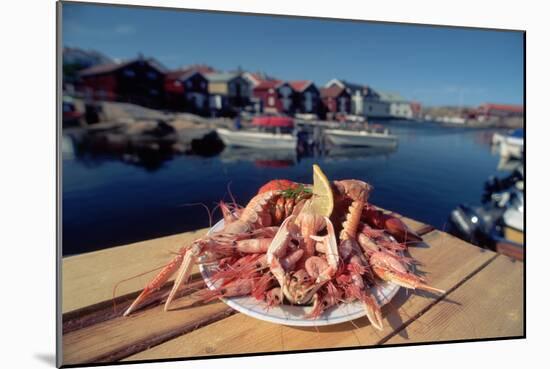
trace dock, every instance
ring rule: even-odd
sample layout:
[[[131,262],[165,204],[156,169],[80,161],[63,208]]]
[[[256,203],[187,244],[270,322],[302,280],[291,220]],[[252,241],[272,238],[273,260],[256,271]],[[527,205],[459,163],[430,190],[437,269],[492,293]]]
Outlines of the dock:
[[[365,317],[346,323],[330,326],[307,328],[278,325],[258,320],[236,312],[219,300],[208,303],[199,303],[195,292],[205,286],[196,266],[189,284],[181,291],[168,312],[164,312],[162,303],[170,290],[172,281],[156,293],[152,302],[128,317],[123,317],[122,313],[156,272],[150,273],[119,284],[113,300],[113,289],[118,282],[166,264],[180,247],[205,234],[206,229],[154,239],[80,255],[67,257],[62,260],[62,365],[72,365],[123,361],[127,362],[160,359],[182,359],[206,356],[255,354],[268,352],[309,351],[346,347],[351,348],[431,342],[448,342],[475,339],[500,338],[520,338],[525,335],[524,316],[524,265],[522,261],[472,245],[423,223],[404,217],[400,218],[423,237],[424,242],[409,248],[409,253],[421,263],[418,269],[430,284],[447,292],[442,296],[402,289],[383,309],[384,331],[375,330]]]

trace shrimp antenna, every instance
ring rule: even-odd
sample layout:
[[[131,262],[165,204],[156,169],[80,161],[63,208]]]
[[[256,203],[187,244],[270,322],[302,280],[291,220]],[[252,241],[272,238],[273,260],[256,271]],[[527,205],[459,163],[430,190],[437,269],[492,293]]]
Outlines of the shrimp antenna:
[[[127,282],[131,280],[145,275],[163,268],[169,264],[166,264],[159,267],[143,272],[125,279],[121,280],[114,285],[112,294],[113,310],[115,314],[116,312],[116,291],[120,284]]]
[[[213,219],[211,210],[208,207],[208,206],[203,203],[186,203],[178,205],[178,207],[198,206],[201,206],[205,208],[207,212],[209,220],[209,227],[212,227],[212,223]]]
[[[232,193],[231,188],[232,181],[229,181],[227,185],[227,190],[228,194],[232,201],[234,206],[238,206],[238,205],[235,198]]]

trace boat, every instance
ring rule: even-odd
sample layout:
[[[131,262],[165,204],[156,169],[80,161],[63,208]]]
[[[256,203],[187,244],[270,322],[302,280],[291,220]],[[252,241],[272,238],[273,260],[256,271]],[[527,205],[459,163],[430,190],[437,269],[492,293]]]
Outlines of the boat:
[[[504,135],[499,133],[494,133],[492,140],[493,145],[497,150],[501,157],[506,158],[512,158],[519,159],[523,158],[524,150],[524,129],[517,129]]]
[[[216,129],[217,134],[226,146],[231,147],[241,147],[270,150],[277,149],[296,149],[298,142],[298,138],[294,129],[294,123],[291,118],[280,116],[262,116],[253,118],[251,129],[244,129],[232,130],[224,128],[220,128]]]
[[[497,165],[497,170],[499,171],[512,172],[519,169],[523,166],[523,161],[520,159],[508,157],[500,157],[499,161]]]
[[[396,147],[398,142],[397,136],[390,134],[388,129],[378,128],[374,128],[362,129],[358,130],[344,129],[326,129],[324,132],[325,136],[330,143],[337,146],[355,146],[378,147]]]
[[[449,217],[450,233],[471,243],[510,255],[519,259],[523,258],[524,232],[524,178],[523,165],[503,179],[492,177],[485,183],[485,189],[482,199],[482,204],[477,206],[460,205],[452,211]]]

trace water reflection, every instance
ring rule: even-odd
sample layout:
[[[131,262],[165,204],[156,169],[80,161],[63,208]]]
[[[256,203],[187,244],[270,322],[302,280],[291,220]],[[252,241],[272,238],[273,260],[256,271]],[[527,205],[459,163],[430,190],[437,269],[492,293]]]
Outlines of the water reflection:
[[[367,181],[376,188],[372,195],[373,203],[441,228],[446,222],[449,214],[459,203],[479,203],[480,189],[489,176],[498,174],[497,169],[498,158],[491,155],[475,130],[444,128],[426,124],[398,124],[390,126],[399,139],[398,149],[323,147],[300,151],[256,150],[221,147],[214,137],[198,136],[185,144],[180,141],[171,141],[169,134],[151,141],[123,140],[111,131],[112,136],[105,136],[105,132],[94,133],[92,139],[69,134],[63,140],[63,254],[74,254],[196,229],[208,226],[208,218],[199,212],[178,205],[190,203],[204,203],[211,207],[226,195],[229,182],[232,192],[241,204],[257,192],[258,187],[273,178],[289,178],[304,182],[311,181],[311,164],[318,163],[330,178],[339,179],[351,177]]]
[[[214,132],[205,134],[184,143],[178,135],[171,131],[160,131],[156,129],[148,133],[134,136],[111,130],[107,131],[90,131],[83,134],[65,134],[62,138],[62,154],[64,159],[78,159],[84,166],[95,167],[106,161],[120,161],[130,165],[141,167],[149,171],[155,171],[163,167],[165,163],[180,155],[194,155],[206,157],[218,155],[223,150],[223,144]]]
[[[340,161],[353,160],[362,158],[375,157],[382,157],[387,158],[393,153],[397,152],[398,147],[342,147],[334,146],[326,151],[324,155],[325,157],[325,161],[331,162]]]
[[[202,138],[192,140],[186,148],[173,136],[142,138],[135,140],[129,139],[125,136],[109,133],[110,134],[88,135],[79,139],[68,135],[63,136],[62,146],[63,158],[68,159],[78,159],[84,166],[95,167],[106,161],[120,161],[130,165],[140,166],[149,171],[155,171],[163,167],[164,163],[171,160],[180,155],[188,155],[205,157],[218,156],[222,163],[229,163],[250,162],[261,168],[280,168],[296,166],[302,158],[315,157],[322,158],[326,161],[340,161],[371,157],[387,157],[397,151],[397,147],[344,147],[334,146],[320,149],[316,148],[308,150],[276,149],[265,150],[252,148],[226,147],[222,149],[216,137],[207,135]]]
[[[220,160],[225,163],[246,162],[253,162],[259,167],[288,167],[296,165],[298,162],[298,155],[296,150],[279,149],[265,150],[249,148],[242,148],[226,147],[220,154]]]

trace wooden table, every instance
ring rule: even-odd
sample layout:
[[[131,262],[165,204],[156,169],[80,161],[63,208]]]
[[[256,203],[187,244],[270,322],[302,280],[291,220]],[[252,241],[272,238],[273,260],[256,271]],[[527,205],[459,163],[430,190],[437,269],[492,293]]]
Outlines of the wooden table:
[[[189,286],[183,289],[169,312],[163,312],[162,301],[170,290],[171,282],[157,293],[153,302],[128,317],[121,317],[122,312],[155,273],[150,273],[120,284],[117,289],[116,309],[113,308],[113,288],[117,282],[163,265],[180,246],[204,234],[206,230],[176,235],[66,258],[62,261],[63,365],[72,365],[119,361],[134,361],[223,355],[238,355],[269,352],[302,351],[348,347],[361,347],[489,338],[523,337],[525,333],[524,320],[524,267],[523,262],[474,246],[424,224],[406,218],[402,218],[413,229],[423,235],[424,243],[410,249],[410,254],[422,263],[419,269],[427,278],[430,284],[448,292],[441,296],[401,289],[392,302],[384,307],[384,331],[378,331],[371,326],[366,318],[332,326],[313,328],[302,328],[278,325],[257,320],[236,312],[220,301],[204,304],[197,301],[195,292],[204,286],[196,267]]]

